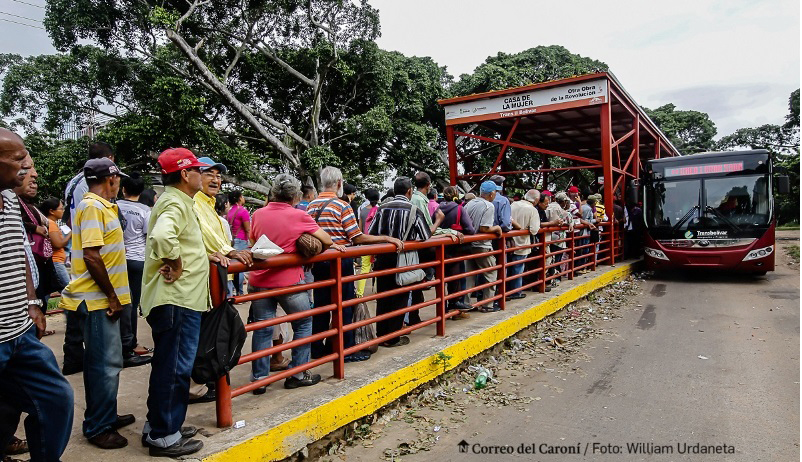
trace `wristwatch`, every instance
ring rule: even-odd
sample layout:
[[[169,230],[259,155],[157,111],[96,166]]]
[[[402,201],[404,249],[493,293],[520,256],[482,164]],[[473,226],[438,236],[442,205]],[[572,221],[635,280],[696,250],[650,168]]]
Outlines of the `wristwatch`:
[[[43,301],[40,299],[36,299],[34,300],[28,300],[28,305],[36,305],[40,307],[44,306],[43,305]]]

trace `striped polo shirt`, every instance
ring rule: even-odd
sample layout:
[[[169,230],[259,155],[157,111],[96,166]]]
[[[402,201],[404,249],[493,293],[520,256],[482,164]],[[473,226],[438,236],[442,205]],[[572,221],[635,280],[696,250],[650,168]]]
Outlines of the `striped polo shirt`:
[[[24,248],[25,243],[24,230],[17,196],[10,190],[2,191],[3,206],[0,212],[0,269],[0,342],[8,341],[18,337],[31,326],[32,322],[27,312],[26,258]]]
[[[349,204],[337,198],[336,194],[332,192],[322,192],[315,201],[310,202],[307,208],[307,212],[312,218],[316,218],[317,223],[325,232],[331,236],[333,243],[341,245],[349,245],[354,239],[362,234],[360,230],[353,210]],[[319,209],[326,206],[321,212],[319,218],[317,218]]]
[[[111,283],[122,305],[131,303],[128,279],[123,232],[118,216],[118,206],[89,191],[76,208],[73,228],[71,257],[73,279],[63,291],[59,307],[68,310],[75,310],[82,301],[86,302],[88,311],[105,309],[109,307],[108,299],[89,273],[84,260],[83,248],[100,247],[100,253]]]

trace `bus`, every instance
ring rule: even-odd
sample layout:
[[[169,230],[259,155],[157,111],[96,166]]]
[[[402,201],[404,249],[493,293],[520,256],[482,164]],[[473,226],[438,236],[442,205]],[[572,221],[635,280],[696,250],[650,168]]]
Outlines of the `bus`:
[[[643,196],[645,228],[644,251],[647,268],[654,270],[688,268],[716,269],[761,274],[774,270],[775,260],[775,224],[773,196],[775,184],[779,193],[787,193],[789,186],[788,176],[773,177],[775,170],[770,153],[765,150],[714,152],[658,159],[648,161],[643,184]]]

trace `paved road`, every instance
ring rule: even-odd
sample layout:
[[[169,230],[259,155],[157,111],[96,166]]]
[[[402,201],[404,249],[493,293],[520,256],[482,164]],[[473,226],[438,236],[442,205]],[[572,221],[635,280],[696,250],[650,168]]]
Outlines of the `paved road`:
[[[439,438],[430,450],[402,456],[402,461],[543,460],[628,460],[671,461],[684,460],[799,461],[800,360],[799,265],[790,265],[783,251],[779,251],[777,271],[763,278],[705,273],[656,275],[641,283],[643,295],[629,298],[620,309],[621,318],[606,321],[604,334],[592,339],[575,354],[582,373],[538,372],[514,379],[525,384],[517,390],[522,396],[539,397],[523,411],[515,406],[487,407],[480,404],[466,410],[466,422],[438,432]],[[387,428],[367,449],[359,445],[345,449],[345,460],[376,460],[385,455],[383,448],[394,448],[417,433],[401,421]],[[484,445],[536,446],[537,455],[472,455],[476,443]],[[701,452],[702,446],[727,445],[718,450],[733,450],[735,454],[679,454],[680,446],[686,443]],[[669,445],[672,454],[629,454],[626,443],[646,443],[640,447],[654,450],[656,445]],[[580,447],[580,455],[543,455],[546,446]],[[593,453],[593,443],[613,451],[620,450],[620,455]],[[471,445],[466,453],[459,453],[458,443],[464,439]],[[791,235],[795,241],[779,241],[780,245],[798,244],[798,232]],[[502,382],[512,380],[502,367],[499,372]]]

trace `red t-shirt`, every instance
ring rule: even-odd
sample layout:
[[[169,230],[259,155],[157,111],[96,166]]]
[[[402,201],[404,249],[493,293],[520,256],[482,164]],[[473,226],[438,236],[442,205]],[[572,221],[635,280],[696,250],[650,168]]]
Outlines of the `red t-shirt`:
[[[255,243],[263,234],[287,253],[296,253],[296,240],[304,233],[313,233],[320,229],[312,217],[302,210],[296,209],[286,203],[272,202],[253,213],[251,221],[251,238]],[[304,279],[304,274],[301,266],[287,268],[252,271],[249,278],[249,283],[253,286],[259,288],[276,288],[292,286]]]

